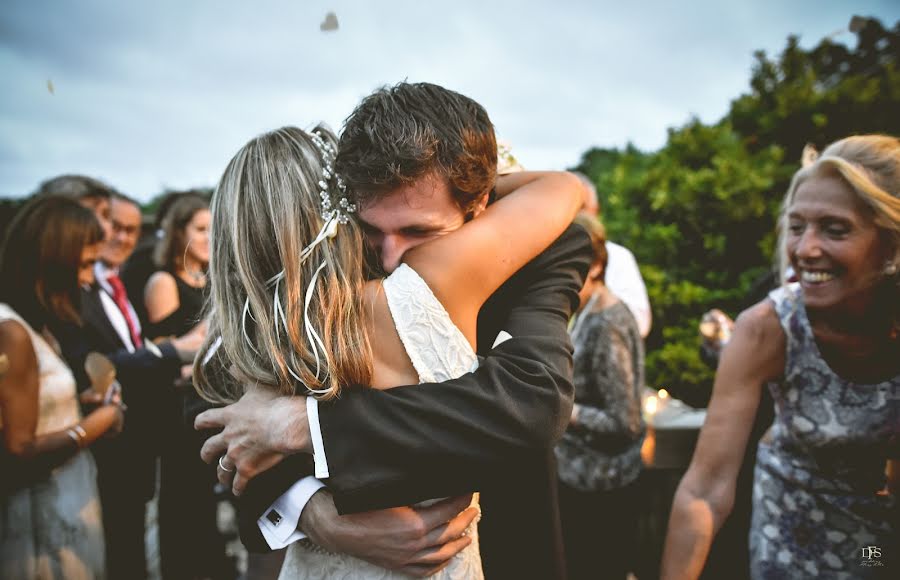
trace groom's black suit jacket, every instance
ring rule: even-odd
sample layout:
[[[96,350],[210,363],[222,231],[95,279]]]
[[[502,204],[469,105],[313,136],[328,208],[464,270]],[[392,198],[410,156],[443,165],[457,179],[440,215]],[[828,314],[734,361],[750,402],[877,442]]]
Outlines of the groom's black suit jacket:
[[[364,387],[347,387],[336,401],[319,404],[319,416],[330,474],[326,481],[342,514],[408,504],[430,498],[457,495],[477,490],[482,492],[481,550],[487,578],[564,578],[564,571],[556,493],[556,473],[552,448],[567,426],[573,400],[571,345],[566,328],[592,257],[588,236],[580,226],[570,226],[558,240],[504,284],[483,307],[478,320],[478,353],[486,356],[478,370],[451,381],[378,390]],[[293,457],[251,481],[240,503],[241,538],[250,550],[268,550],[255,522],[269,505],[296,480],[312,473],[309,455]],[[491,350],[495,337],[503,329],[514,338]]]

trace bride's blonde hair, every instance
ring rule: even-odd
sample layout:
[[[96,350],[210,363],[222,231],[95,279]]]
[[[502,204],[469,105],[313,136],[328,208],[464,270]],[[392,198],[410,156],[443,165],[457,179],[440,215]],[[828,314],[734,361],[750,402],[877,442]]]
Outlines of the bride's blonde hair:
[[[322,400],[338,396],[342,384],[369,384],[372,371],[372,355],[362,308],[363,266],[363,239],[357,223],[346,212],[334,235],[313,243],[326,229],[329,215],[323,206],[323,196],[336,208],[343,195],[332,169],[337,140],[327,127],[320,125],[310,132],[289,126],[256,137],[239,150],[225,170],[212,198],[211,252],[209,270],[209,297],[205,311],[208,324],[207,336],[193,366],[196,389],[207,401],[230,403],[241,397],[246,385],[258,385],[285,394],[303,394],[315,390]],[[301,253],[312,245],[310,253],[302,260]]]

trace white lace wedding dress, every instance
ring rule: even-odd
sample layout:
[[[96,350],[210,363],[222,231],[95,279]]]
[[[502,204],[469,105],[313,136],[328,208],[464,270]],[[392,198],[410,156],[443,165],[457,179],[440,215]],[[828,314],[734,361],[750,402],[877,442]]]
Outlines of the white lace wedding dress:
[[[409,266],[402,264],[384,282],[384,289],[396,329],[422,383],[440,382],[458,377],[472,370],[477,364],[477,357],[461,331],[454,325],[446,311],[422,278]],[[317,580],[322,579],[373,580],[409,578],[409,576],[381,568],[351,556],[329,552],[305,539],[289,545],[279,580]],[[483,576],[476,524],[472,524],[466,533],[474,539],[471,544],[454,557],[450,564],[432,578],[442,580],[481,580]]]

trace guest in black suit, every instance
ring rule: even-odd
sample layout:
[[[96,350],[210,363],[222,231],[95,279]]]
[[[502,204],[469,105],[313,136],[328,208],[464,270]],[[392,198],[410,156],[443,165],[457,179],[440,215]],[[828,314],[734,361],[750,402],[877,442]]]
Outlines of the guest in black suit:
[[[94,447],[107,551],[107,573],[110,578],[146,578],[147,572],[144,538],[146,502],[154,495],[156,474],[155,468],[156,442],[160,436],[155,420],[158,399],[162,390],[178,376],[183,365],[190,361],[202,337],[190,335],[156,345],[143,341],[140,323],[117,275],[118,268],[129,256],[137,239],[141,216],[137,204],[100,183],[93,191],[96,198],[106,193],[110,209],[111,236],[105,240],[95,270],[96,285],[82,291],[82,327],[59,328],[59,341],[65,358],[82,386],[89,384],[83,367],[87,353],[94,351],[105,354],[117,369],[117,379],[123,388],[122,397],[128,408],[129,419],[120,437],[101,443]]]
[[[231,461],[238,467],[234,488],[242,489],[248,476],[255,475],[261,462],[271,464],[277,453],[256,453],[261,450],[313,451],[310,436],[316,437],[315,472],[327,471],[329,491],[316,491],[300,514],[300,528],[317,543],[388,567],[424,570],[443,564],[459,549],[440,536],[457,510],[447,514],[450,503],[429,508],[403,508],[336,519],[335,504],[343,513],[409,504],[426,498],[459,494],[479,489],[483,492],[482,553],[487,577],[563,577],[552,446],[565,428],[571,408],[571,348],[565,327],[590,260],[589,240],[583,230],[570,228],[554,245],[501,288],[480,313],[478,328],[478,352],[489,355],[477,372],[438,386],[398,387],[385,392],[362,387],[345,387],[339,399],[315,405],[310,425],[302,398],[263,400],[247,397],[227,409],[210,411],[198,418],[198,427],[227,425],[226,432],[211,439],[204,451],[206,460],[218,458],[234,442],[220,466],[220,479],[227,479]],[[482,154],[484,139],[493,142],[493,129],[481,107],[469,99],[452,122],[446,108],[449,91],[433,85],[404,83],[368,97],[348,120],[339,148],[338,169],[361,207],[360,216],[385,270],[396,268],[404,252],[429,239],[448,233],[467,219],[466,205],[495,175],[484,167],[497,161]],[[256,479],[244,499],[242,535],[249,547],[264,548],[273,536],[287,537],[297,524],[268,504],[293,481],[310,472],[308,456],[296,456]],[[382,203],[402,186],[412,187],[434,173],[447,180],[458,206],[438,209],[425,198],[385,207]],[[491,351],[498,331],[507,330],[514,338]],[[266,541],[260,539],[257,524],[269,529]],[[463,127],[450,127],[461,119]]]

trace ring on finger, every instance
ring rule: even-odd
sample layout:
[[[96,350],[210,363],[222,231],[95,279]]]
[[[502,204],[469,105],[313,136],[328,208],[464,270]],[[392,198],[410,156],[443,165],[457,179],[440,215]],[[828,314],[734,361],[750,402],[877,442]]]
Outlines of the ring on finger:
[[[218,462],[218,466],[224,471],[229,473],[234,471],[234,469],[232,468],[228,468],[224,463],[225,456],[224,455],[219,458]]]

